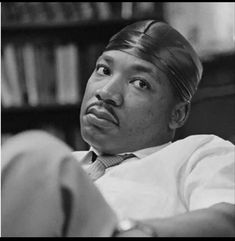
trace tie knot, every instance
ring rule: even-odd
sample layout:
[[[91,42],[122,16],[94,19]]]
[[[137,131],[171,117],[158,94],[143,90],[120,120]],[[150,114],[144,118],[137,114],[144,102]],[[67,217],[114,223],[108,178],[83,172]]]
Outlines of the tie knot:
[[[86,158],[89,158],[93,163],[89,165],[86,169],[87,174],[93,179],[91,180],[95,180],[97,179],[104,174],[106,168],[120,164],[122,161],[128,158],[134,157],[136,155],[132,154],[116,155],[107,155],[95,156],[97,155],[93,152],[89,152]]]
[[[97,161],[98,159],[105,167],[106,168],[116,165],[120,164],[123,161],[128,158],[134,157],[134,154],[123,154],[121,155],[102,155],[97,157]]]
[[[116,155],[118,156],[111,156],[107,155],[105,156],[98,156],[96,160],[96,161],[100,161],[105,167],[106,168],[119,164],[123,161],[123,157]]]

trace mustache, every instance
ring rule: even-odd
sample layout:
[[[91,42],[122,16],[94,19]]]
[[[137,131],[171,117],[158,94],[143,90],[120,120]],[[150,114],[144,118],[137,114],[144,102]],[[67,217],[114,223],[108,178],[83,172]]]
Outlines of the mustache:
[[[89,105],[88,106],[86,110],[86,114],[87,114],[90,108],[94,106],[97,106],[102,107],[108,111],[117,121],[119,124],[119,119],[115,112],[111,106],[111,105],[102,100],[97,100],[97,101],[92,103]]]

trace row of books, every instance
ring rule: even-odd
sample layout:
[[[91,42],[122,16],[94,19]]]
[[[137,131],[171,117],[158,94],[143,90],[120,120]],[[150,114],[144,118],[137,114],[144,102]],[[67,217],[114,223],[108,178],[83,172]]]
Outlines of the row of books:
[[[158,18],[162,16],[162,3],[150,2],[2,2],[2,24],[8,25],[14,23],[18,24],[37,23],[58,23],[70,21],[93,20],[107,20],[121,18],[127,19],[128,18],[135,18],[154,17]]]
[[[91,72],[98,54],[98,45],[89,46],[86,56],[86,62],[84,59],[81,64],[80,47],[73,43],[61,44],[50,43],[39,44],[26,42],[26,43],[18,45],[17,44],[9,43],[3,46],[2,50],[1,73],[2,77],[1,82],[1,99],[3,107],[7,107],[28,105],[32,106],[54,104],[75,104],[81,102],[81,74],[84,63],[92,67],[86,69],[87,74]]]

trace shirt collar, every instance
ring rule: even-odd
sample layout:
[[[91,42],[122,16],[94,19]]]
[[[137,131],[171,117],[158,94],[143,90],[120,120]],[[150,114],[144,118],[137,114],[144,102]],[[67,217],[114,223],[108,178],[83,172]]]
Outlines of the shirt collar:
[[[167,142],[169,143],[166,143],[162,145],[151,147],[143,149],[133,152],[133,153],[136,157],[140,159],[152,154],[162,149],[170,144],[171,144],[171,142]]]
[[[143,158],[156,152],[162,149],[172,143],[173,142],[169,142],[167,143],[166,143],[162,145],[151,147],[143,149],[133,152],[132,153],[139,159]],[[99,153],[96,149],[91,146],[89,150],[90,151],[91,151],[95,152],[98,157]],[[119,153],[122,154],[127,154],[128,152],[126,153]]]

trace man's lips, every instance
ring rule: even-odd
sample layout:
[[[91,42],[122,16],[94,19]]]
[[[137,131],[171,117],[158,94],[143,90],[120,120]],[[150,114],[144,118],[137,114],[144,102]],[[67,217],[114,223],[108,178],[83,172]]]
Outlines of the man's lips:
[[[97,118],[106,120],[111,122],[115,124],[115,125],[119,125],[119,121],[117,117],[116,117],[114,113],[110,113],[111,111],[112,110],[108,110],[108,108],[102,105],[96,104],[94,104],[89,107],[88,108],[86,114],[94,114]]]

